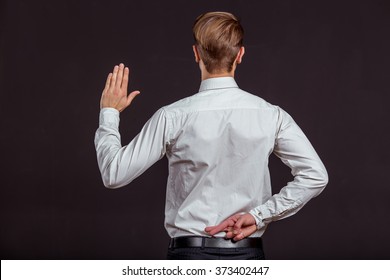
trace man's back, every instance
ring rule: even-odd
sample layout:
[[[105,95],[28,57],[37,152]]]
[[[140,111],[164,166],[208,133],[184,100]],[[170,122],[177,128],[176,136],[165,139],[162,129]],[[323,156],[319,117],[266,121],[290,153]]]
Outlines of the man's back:
[[[163,108],[165,112],[167,124],[167,137],[169,144],[167,151],[167,156],[169,160],[169,175],[167,187],[166,222],[167,231],[171,236],[192,235],[206,235],[204,228],[208,225],[217,224],[234,213],[241,212],[247,212],[253,208],[264,203],[271,195],[271,189],[268,168],[268,157],[273,149],[278,128],[279,110],[262,99],[239,89],[233,78],[226,77],[206,80],[202,82],[199,93],[181,100]]]

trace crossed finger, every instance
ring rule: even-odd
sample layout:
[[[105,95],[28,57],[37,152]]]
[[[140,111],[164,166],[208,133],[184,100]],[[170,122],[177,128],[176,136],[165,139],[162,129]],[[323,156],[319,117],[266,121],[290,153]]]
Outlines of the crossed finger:
[[[219,224],[215,226],[210,226],[205,228],[205,230],[208,234],[213,235],[214,235],[220,232],[226,232],[229,227],[233,227],[234,225],[242,214],[236,214],[228,218]]]

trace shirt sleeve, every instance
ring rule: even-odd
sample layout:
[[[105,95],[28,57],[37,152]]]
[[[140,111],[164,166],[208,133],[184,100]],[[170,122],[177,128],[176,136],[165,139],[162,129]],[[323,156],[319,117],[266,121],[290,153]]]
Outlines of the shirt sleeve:
[[[279,112],[278,125],[278,129],[276,135],[274,150],[274,154],[280,158],[284,164],[291,168],[291,172],[295,179],[290,182],[277,193],[267,200],[264,204],[252,209],[249,213],[253,215],[257,223],[259,229],[263,227],[270,222],[282,219],[292,215],[299,211],[308,201],[322,192],[328,182],[328,175],[325,167],[311,144],[303,132],[290,116],[283,109],[278,108]]]
[[[162,109],[158,110],[148,121],[137,136],[127,145],[122,147],[119,129],[119,111],[112,108],[104,108],[100,110],[99,125],[95,135],[95,145],[98,163],[104,185],[108,188],[118,188],[128,184],[140,175],[153,164],[164,156],[166,144],[165,137],[167,128],[166,123],[165,111]]]

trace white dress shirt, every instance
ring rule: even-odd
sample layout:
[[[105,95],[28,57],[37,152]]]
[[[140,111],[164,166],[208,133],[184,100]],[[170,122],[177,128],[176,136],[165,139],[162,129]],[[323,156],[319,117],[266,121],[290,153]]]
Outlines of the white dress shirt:
[[[216,225],[234,213],[249,212],[254,216],[259,230],[251,236],[258,237],[263,234],[269,222],[287,217],[297,212],[312,198],[318,195],[326,185],[328,180],[326,169],[305,135],[289,115],[279,107],[270,104],[256,96],[239,89],[234,79],[230,77],[208,79],[202,81],[199,92],[158,110],[144,126],[139,134],[127,145],[122,147],[119,130],[119,112],[112,108],[103,108],[100,113],[100,124],[95,137],[95,143],[98,162],[104,184],[107,188],[116,188],[127,185],[165,155],[168,157],[169,170],[166,193],[165,224],[168,234],[172,237],[190,235],[207,236],[203,229],[207,226]],[[291,170],[294,180],[288,183],[279,193],[272,195],[268,163],[269,156],[273,151]],[[224,236],[223,232],[216,236]]]

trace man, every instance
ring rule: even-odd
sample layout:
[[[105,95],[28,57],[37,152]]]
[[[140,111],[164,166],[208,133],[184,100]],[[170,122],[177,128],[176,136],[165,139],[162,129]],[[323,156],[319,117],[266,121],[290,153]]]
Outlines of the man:
[[[104,184],[109,188],[117,188],[128,184],[164,155],[168,157],[169,173],[167,185],[165,226],[171,238],[168,253],[168,259],[264,259],[261,238],[269,223],[292,215],[323,190],[328,181],[326,169],[307,138],[289,115],[279,107],[270,104],[258,97],[239,89],[234,79],[234,75],[237,65],[241,63],[245,50],[242,45],[243,30],[235,15],[223,12],[213,12],[198,16],[193,28],[195,42],[193,49],[195,61],[199,64],[202,82],[198,93],[159,109],[144,126],[139,134],[126,146],[121,147],[119,130],[119,113],[129,106],[140,91],[134,91],[127,96],[129,69],[120,63],[108,76],[101,100],[100,125],[96,133],[95,142],[98,162]],[[291,170],[294,177],[279,193],[272,195],[268,165],[268,158],[273,151]]]

